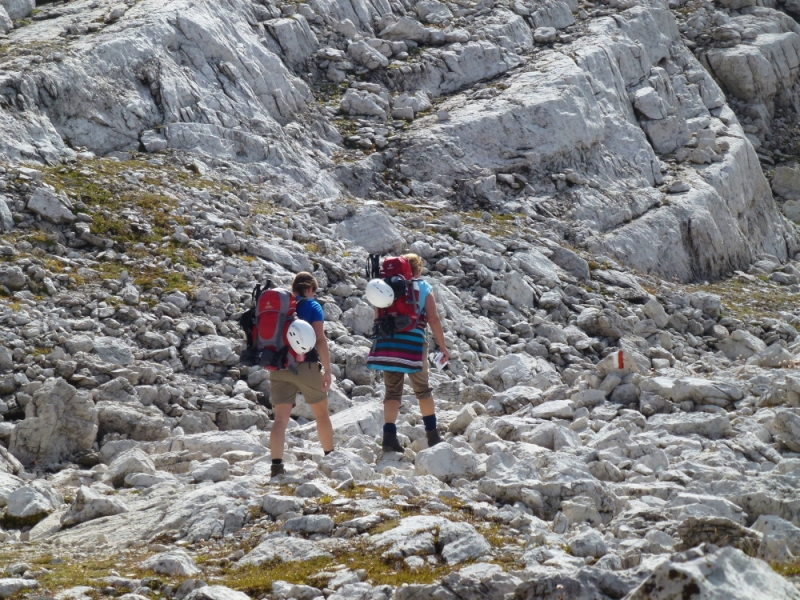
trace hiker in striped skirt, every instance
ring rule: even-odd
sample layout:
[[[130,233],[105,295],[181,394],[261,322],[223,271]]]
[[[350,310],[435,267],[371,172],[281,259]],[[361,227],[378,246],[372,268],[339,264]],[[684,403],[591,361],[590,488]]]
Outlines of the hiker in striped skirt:
[[[422,261],[417,254],[408,254],[394,259],[385,258],[384,263],[391,260],[407,261],[411,276],[406,283],[407,291],[404,298],[398,298],[390,308],[376,310],[376,334],[367,362],[369,368],[382,371],[385,386],[383,439],[382,446],[384,451],[404,452],[397,438],[396,420],[400,409],[405,374],[409,376],[410,382],[420,406],[429,447],[442,441],[438,432],[433,397],[428,374],[428,344],[426,338],[426,326],[430,326],[441,354],[441,364],[446,363],[449,357],[441,321],[438,315],[436,301],[430,284],[421,279]],[[411,313],[411,323],[402,327],[388,328],[379,326],[382,322],[401,323],[399,310],[405,318]]]

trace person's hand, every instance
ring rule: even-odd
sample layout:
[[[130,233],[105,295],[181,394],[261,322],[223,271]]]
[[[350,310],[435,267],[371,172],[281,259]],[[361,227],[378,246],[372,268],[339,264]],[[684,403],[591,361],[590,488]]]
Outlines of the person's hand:
[[[331,387],[332,383],[332,377],[330,372],[324,371],[322,378],[322,390],[327,391]]]
[[[450,357],[450,353],[446,347],[440,347],[439,350],[442,354],[444,361],[445,362],[449,362]]]

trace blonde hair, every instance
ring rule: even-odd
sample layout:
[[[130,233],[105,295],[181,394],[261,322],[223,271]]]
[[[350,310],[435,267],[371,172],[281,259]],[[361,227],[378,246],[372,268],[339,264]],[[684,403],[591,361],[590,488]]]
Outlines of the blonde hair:
[[[315,292],[318,287],[318,283],[315,277],[310,272],[301,272],[297,274],[292,283],[292,292],[296,295],[301,296],[305,296],[306,290],[310,289]]]
[[[422,260],[417,254],[412,253],[403,255],[403,257],[409,262],[411,269],[413,277],[418,277],[421,275],[422,267]]]

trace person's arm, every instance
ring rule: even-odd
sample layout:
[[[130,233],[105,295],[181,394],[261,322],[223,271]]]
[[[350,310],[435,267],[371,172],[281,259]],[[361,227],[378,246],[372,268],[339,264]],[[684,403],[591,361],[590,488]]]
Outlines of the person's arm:
[[[332,383],[330,357],[330,353],[324,329],[324,321],[316,321],[311,323],[316,335],[316,349],[321,363],[324,370],[322,387],[323,391],[327,391],[330,387]]]
[[[442,325],[437,309],[435,298],[433,292],[430,292],[425,301],[425,312],[427,316],[427,320],[439,349],[447,362],[450,356],[447,348]]]

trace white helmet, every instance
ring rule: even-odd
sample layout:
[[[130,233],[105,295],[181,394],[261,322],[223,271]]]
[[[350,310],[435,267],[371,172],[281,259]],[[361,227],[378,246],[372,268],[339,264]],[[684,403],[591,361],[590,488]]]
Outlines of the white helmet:
[[[391,287],[383,279],[374,279],[368,282],[365,294],[367,301],[374,306],[378,308],[386,308],[392,305],[394,301],[394,293]]]
[[[316,346],[316,335],[312,325],[305,321],[298,319],[291,323],[287,332],[287,338],[290,346],[297,354],[305,354],[311,351]]]

